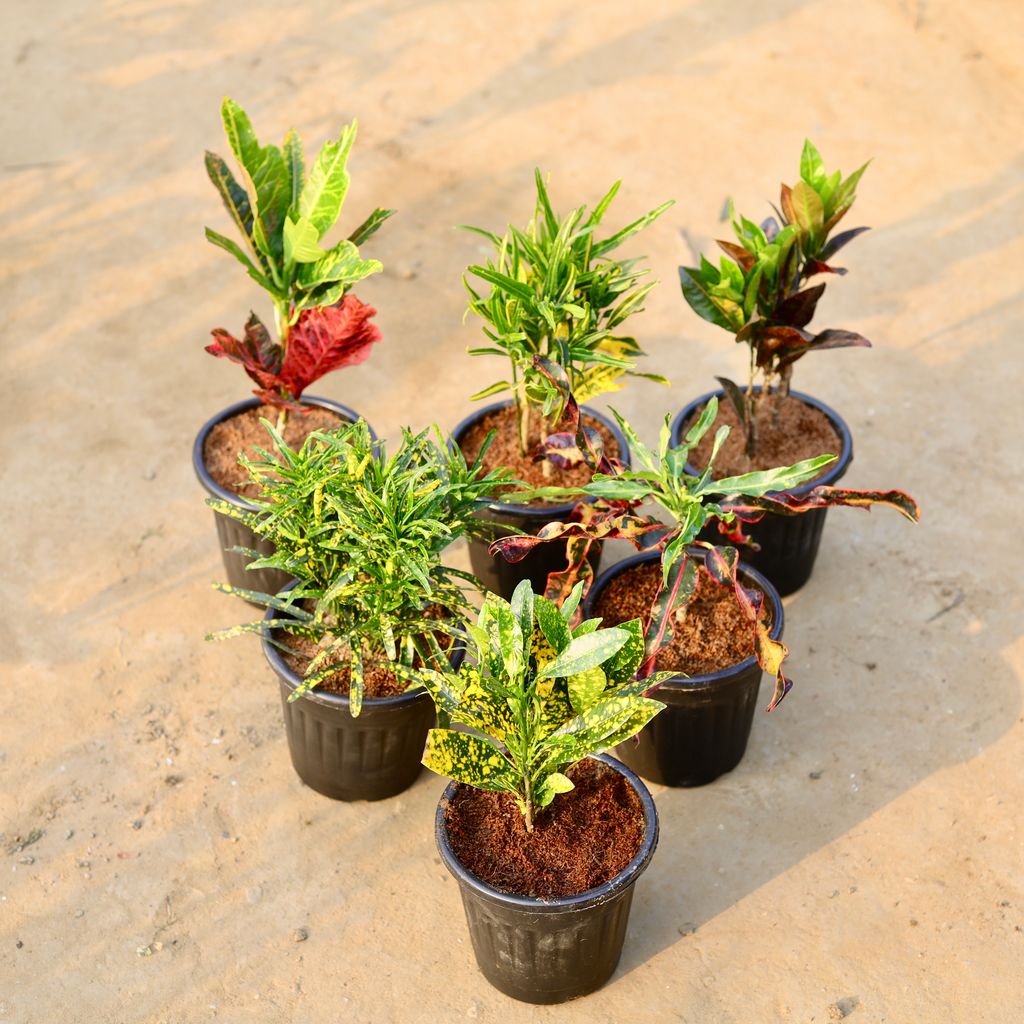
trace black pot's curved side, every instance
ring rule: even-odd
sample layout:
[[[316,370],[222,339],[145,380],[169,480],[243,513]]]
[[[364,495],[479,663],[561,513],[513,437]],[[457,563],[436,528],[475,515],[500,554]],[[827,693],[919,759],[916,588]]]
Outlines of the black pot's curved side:
[[[667,706],[636,737],[614,748],[616,756],[647,780],[676,788],[706,785],[737,766],[743,759],[756,710],[762,671],[753,655],[734,667],[714,673],[669,679],[658,687],[653,695]],[[740,561],[739,568],[745,583],[757,585],[765,594],[773,612],[770,634],[774,640],[781,636],[784,622],[783,608],[777,591],[762,574]],[[610,567],[595,582],[585,602],[585,616],[592,617],[599,596],[611,580],[630,567],[660,558],[658,551],[639,553]],[[691,556],[703,558],[703,549],[691,549]]]
[[[445,816],[458,783],[450,783],[440,800],[435,819],[435,834],[442,861],[458,882],[477,963],[487,980],[502,992],[520,1001],[549,1004],[562,1002],[597,990],[612,976],[621,955],[635,883],[649,863],[657,844],[659,827],[656,808],[647,788],[629,768],[607,754],[595,756],[625,776],[642,801],[645,825],[641,847],[627,866],[609,882],[576,896],[547,900],[505,894],[480,880],[462,865],[449,844]]]
[[[489,541],[468,539],[471,569],[487,589],[509,600],[520,580],[529,579],[535,592],[544,593],[549,574],[564,569],[567,562],[566,545],[562,542],[552,542],[539,545],[518,562],[512,563],[489,554]],[[550,522],[566,522],[577,502],[562,505],[528,506],[496,502],[481,508],[478,516],[499,525],[493,536],[499,538],[517,530],[532,534]],[[582,411],[597,420],[611,432],[618,442],[620,451],[619,460],[626,466],[630,466],[630,455],[627,441],[613,420],[588,406],[583,406]],[[477,410],[458,424],[451,434],[453,442],[459,445],[466,432],[484,416],[512,404],[506,401],[489,404]],[[596,574],[601,554],[601,543],[591,545],[589,560]]]
[[[364,699],[359,717],[351,717],[349,697],[314,689],[293,702],[287,699],[302,683],[264,633],[262,641],[264,655],[278,677],[289,750],[294,769],[305,784],[325,796],[344,801],[384,799],[398,794],[413,784],[422,769],[421,761],[428,731],[436,722],[435,706],[428,692],[422,689],[390,697]],[[460,647],[451,653],[452,667],[459,667],[465,652]],[[268,609],[267,618],[277,613]]]
[[[828,509],[817,509],[797,516],[767,515],[760,521],[746,526],[745,531],[759,547],[757,551],[747,548],[742,551],[745,561],[769,578],[782,596],[793,593],[805,584],[812,574]],[[792,391],[793,397],[821,411],[829,420],[841,440],[841,449],[838,459],[820,479],[795,487],[789,493],[804,495],[816,486],[836,484],[848,470],[853,458],[852,436],[846,423],[833,409],[808,394]],[[709,392],[690,403],[677,415],[672,424],[672,445],[680,444],[686,422],[714,396],[722,399],[723,391]],[[714,542],[722,536],[713,524],[701,534],[701,539]],[[688,465],[687,472],[699,473],[694,467]]]
[[[258,551],[262,558],[274,553],[274,544],[254,533],[246,524],[215,511],[214,516],[228,583],[233,587],[277,594],[290,582],[291,576],[281,570],[272,569],[247,570],[250,556],[232,549],[239,547]],[[207,471],[204,461],[204,448],[207,437],[214,426],[238,414],[260,405],[260,399],[253,397],[233,404],[209,419],[198,432],[192,448],[192,465],[197,478],[210,497],[222,500],[247,511],[257,511],[259,507],[220,486]],[[350,423],[359,419],[359,414],[348,407],[328,399],[310,396],[303,399],[303,403],[333,411]]]

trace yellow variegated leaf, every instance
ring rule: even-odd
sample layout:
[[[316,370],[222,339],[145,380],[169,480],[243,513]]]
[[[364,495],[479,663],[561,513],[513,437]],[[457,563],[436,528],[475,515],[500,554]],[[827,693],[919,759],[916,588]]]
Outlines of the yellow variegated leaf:
[[[495,791],[516,792],[517,778],[508,761],[496,744],[485,738],[451,730],[435,728],[429,731],[422,763],[436,773],[477,788]]]

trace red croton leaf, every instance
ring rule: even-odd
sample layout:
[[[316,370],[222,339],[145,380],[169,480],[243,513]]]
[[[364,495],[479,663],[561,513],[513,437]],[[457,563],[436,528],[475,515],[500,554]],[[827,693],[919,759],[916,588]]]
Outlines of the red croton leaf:
[[[279,345],[272,339],[268,330],[255,313],[251,313],[245,327],[243,338],[239,340],[220,327],[211,332],[215,340],[213,344],[206,346],[206,352],[220,358],[225,358],[242,365],[250,378],[260,386],[261,391],[254,392],[263,398],[263,393],[276,387],[279,380],[278,373],[281,367],[282,355]]]
[[[289,332],[286,352],[283,359],[281,346],[273,340],[264,324],[253,312],[246,324],[243,340],[238,340],[220,327],[212,332],[215,342],[205,348],[209,353],[241,364],[251,379],[260,386],[254,392],[264,403],[283,408],[306,411],[299,401],[305,388],[332,370],[364,361],[369,354],[370,346],[382,338],[379,329],[368,321],[377,313],[374,308],[362,303],[353,295],[346,295],[338,304],[304,310]]]
[[[306,387],[332,370],[365,362],[373,343],[380,341],[382,336],[378,327],[368,321],[378,312],[372,307],[361,303],[354,295],[348,294],[337,304],[305,310],[289,332],[285,359],[280,374],[281,385],[293,400],[299,399]]]

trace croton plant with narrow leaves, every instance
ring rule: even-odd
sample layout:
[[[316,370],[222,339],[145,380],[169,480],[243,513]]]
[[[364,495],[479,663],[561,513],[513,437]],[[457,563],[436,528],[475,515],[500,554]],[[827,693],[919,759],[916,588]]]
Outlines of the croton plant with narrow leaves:
[[[365,663],[385,662],[404,683],[414,664],[435,665],[447,662],[439,637],[461,638],[461,624],[470,608],[464,590],[480,588],[471,575],[442,564],[441,552],[461,535],[480,536],[488,526],[473,514],[508,479],[506,471],[482,472],[481,455],[469,466],[457,447],[446,445],[439,434],[403,432],[401,445],[390,457],[362,420],[333,431],[312,433],[298,449],[292,449],[266,420],[276,451],[239,460],[260,488],[260,510],[253,512],[213,498],[208,502],[215,510],[244,523],[273,544],[274,554],[264,557],[252,550],[250,568],[280,568],[299,583],[275,595],[218,584],[214,587],[281,613],[270,620],[235,626],[210,636],[217,639],[269,630],[270,642],[289,651],[288,634],[310,638],[319,648],[290,699],[296,699],[346,664],[350,670],[350,712],[357,717],[362,706]]]
[[[488,593],[476,623],[468,627],[477,658],[457,672],[423,671],[418,676],[437,704],[440,720],[467,726],[472,733],[443,726],[429,732],[422,764],[440,774],[473,787],[512,794],[524,816],[527,831],[532,832],[537,812],[550,804],[555,797],[574,788],[565,772],[588,755],[606,750],[636,734],[664,705],[644,694],[660,677],[636,678],[644,657],[642,625],[637,618],[614,628],[600,629],[598,618],[572,624],[583,590],[579,583],[559,607],[533,592],[528,581],[521,581],[509,602]]]
[[[713,462],[730,429],[724,425],[717,430],[708,467],[697,477],[685,471],[689,454],[711,428],[718,414],[718,401],[713,397],[679,446],[670,447],[671,431],[666,417],[656,453],[643,444],[629,423],[615,412],[620,427],[628,440],[636,469],[628,469],[590,445],[590,435],[578,430],[579,446],[569,446],[563,434],[547,451],[562,466],[584,461],[597,469],[591,482],[578,490],[590,498],[577,504],[570,521],[547,524],[534,536],[510,536],[494,541],[491,551],[517,562],[538,544],[558,540],[567,543],[568,563],[565,570],[550,574],[546,596],[556,603],[593,579],[588,555],[592,543],[623,538],[639,549],[660,550],[661,584],[644,624],[645,656],[639,675],[652,674],[659,651],[672,640],[673,623],[682,615],[695,592],[701,559],[694,552],[703,553],[703,565],[715,583],[731,587],[754,632],[755,653],[761,667],[775,677],[776,685],[768,710],[772,710],[792,686],[782,670],[788,648],[771,637],[764,594],[743,584],[738,571],[737,547],[697,541],[705,524],[717,521],[734,543],[747,543],[742,524],[759,521],[767,512],[790,516],[829,506],[892,506],[913,522],[920,518],[917,503],[902,491],[860,491],[819,485],[800,497],[786,491],[815,477],[835,456],[823,455],[791,465],[712,481]],[[504,500],[566,499],[572,495],[566,488],[548,487],[514,494]],[[648,501],[658,506],[662,517],[642,516],[637,509]]]
[[[206,351],[241,364],[258,387],[255,392],[263,402],[284,410],[301,408],[300,399],[305,388],[331,370],[365,361],[372,344],[381,339],[379,329],[369,322],[376,312],[348,292],[353,285],[383,268],[379,261],[361,259],[358,247],[395,211],[378,208],[348,236],[327,249],[321,243],[339,219],[349,184],[347,160],[356,136],[356,121],[344,128],[337,139],[326,142],[307,171],[302,142],[294,128],[286,134],[282,147],[259,144],[247,115],[237,103],[225,98],[221,113],[227,137],[245,185],[239,184],[222,157],[207,151],[206,169],[246,247],[207,227],[207,240],[233,255],[273,300],[277,337],[252,312],[240,340],[220,327],[212,332],[215,340]]]
[[[736,214],[730,201],[730,219],[736,242],[721,240],[717,243],[725,253],[717,266],[702,254],[699,267],[679,267],[683,296],[694,311],[702,318],[728,331],[749,348],[749,380],[744,390],[729,378],[718,378],[737,412],[745,434],[747,456],[754,457],[757,445],[754,382],[760,371],[767,391],[788,395],[793,365],[808,352],[854,346],[871,346],[861,334],[842,329],[808,330],[826,283],[807,284],[810,279],[820,274],[846,274],[846,270],[830,263],[838,251],[869,228],[859,227],[832,234],[855,202],[857,186],[867,163],[844,179],[839,171],[828,174],[818,151],[809,140],[804,143],[797,185],[781,185],[780,208],[760,225]]]
[[[560,421],[564,408],[562,393],[534,368],[534,356],[562,367],[579,402],[621,387],[622,376],[639,376],[665,383],[661,376],[637,372],[635,358],[644,355],[635,339],[622,332],[627,317],[642,310],[642,303],[656,282],[640,284],[647,271],[640,268],[638,259],[616,260],[609,254],[652,222],[673,204],[670,200],[603,239],[594,237],[622,182],[616,182],[588,215],[586,206],[579,206],[562,218],[554,212],[541,171],[535,170],[536,199],[534,216],[524,230],[510,225],[503,237],[482,228],[466,228],[488,239],[495,252],[485,265],[470,265],[467,273],[491,286],[488,294],[481,294],[467,278],[463,279],[470,296],[469,310],[482,319],[490,345],[469,349],[472,355],[493,354],[509,358],[511,375],[472,395],[473,401],[510,391],[516,412],[520,452],[527,455],[532,424],[539,439],[548,436]]]

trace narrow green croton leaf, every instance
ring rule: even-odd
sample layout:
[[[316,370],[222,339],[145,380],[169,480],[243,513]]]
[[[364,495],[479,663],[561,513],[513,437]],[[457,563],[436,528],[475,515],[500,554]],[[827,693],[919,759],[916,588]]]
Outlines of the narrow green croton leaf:
[[[789,489],[814,478],[823,467],[835,461],[837,455],[821,455],[798,463],[788,467],[780,467],[769,470],[751,472],[737,476],[724,478],[714,481],[709,486],[718,493],[730,495],[760,496],[770,492]]]
[[[304,182],[304,159],[302,141],[296,130],[292,127],[287,133],[283,143],[282,150],[289,181],[289,199],[288,214],[294,219],[298,218],[298,203]]]
[[[350,704],[350,712],[353,718],[358,717],[361,712],[364,692],[364,665],[361,647],[357,646],[353,648],[350,663],[350,688],[349,692]]]
[[[611,628],[597,631],[584,635],[575,635],[569,645],[552,661],[547,664],[538,674],[538,678],[550,678],[574,675],[601,664],[622,647],[630,638],[630,634],[624,630]]]
[[[274,291],[274,287],[271,281],[257,268],[244,251],[234,242],[210,228],[205,228],[205,236],[208,241],[234,256],[245,269],[248,275],[258,284],[267,291]]]
[[[562,652],[571,642],[572,636],[569,626],[561,611],[550,601],[543,597],[537,596],[534,602],[534,612],[544,637],[552,650],[552,657]]]
[[[498,746],[489,739],[452,730],[434,728],[429,731],[422,763],[432,771],[476,788],[501,792],[517,793],[517,778],[509,762]]]
[[[355,229],[349,234],[349,240],[356,246],[361,245],[374,234],[387,219],[394,215],[397,211],[389,209],[377,208]]]

